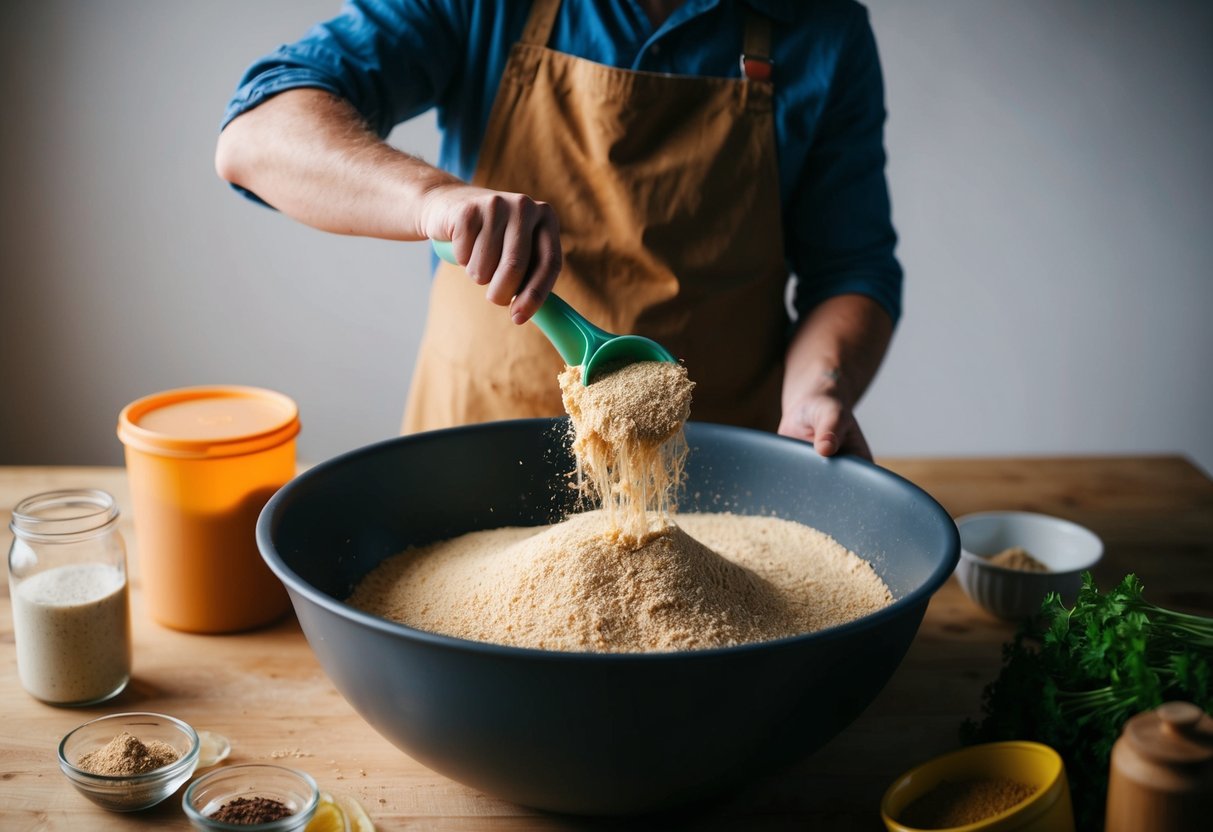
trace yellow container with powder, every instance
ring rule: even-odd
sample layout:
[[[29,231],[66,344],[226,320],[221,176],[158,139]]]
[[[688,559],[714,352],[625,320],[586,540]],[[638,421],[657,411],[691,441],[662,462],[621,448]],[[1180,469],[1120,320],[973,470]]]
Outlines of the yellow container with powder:
[[[890,786],[881,800],[882,818],[889,832],[915,832],[926,829],[972,832],[1074,832],[1075,827],[1069,789],[1063,762],[1055,750],[1043,744],[1025,741],[1007,741],[972,746],[933,759],[905,773]],[[1034,789],[1029,797],[1001,812],[962,826],[911,826],[901,822],[907,808],[942,785],[995,780],[1024,784]]]

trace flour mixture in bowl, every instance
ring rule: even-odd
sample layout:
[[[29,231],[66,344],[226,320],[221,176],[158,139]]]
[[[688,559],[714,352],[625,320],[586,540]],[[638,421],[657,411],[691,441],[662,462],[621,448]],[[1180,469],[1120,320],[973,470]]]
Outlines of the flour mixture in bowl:
[[[869,565],[822,533],[801,524],[776,518],[727,514],[682,514],[677,524],[635,549],[612,538],[604,511],[581,513],[551,527],[507,528],[477,532],[404,552],[386,561],[361,582],[348,602],[363,610],[420,629],[484,642],[561,651],[654,652],[710,648],[769,640],[819,630],[875,612],[892,602],[888,589]]]
[[[581,385],[579,368],[567,368],[560,381],[573,432],[572,443],[584,492],[600,500],[602,509],[577,514],[549,527],[505,528],[477,532],[406,551],[382,563],[359,583],[348,602],[360,609],[423,630],[490,643],[571,652],[663,652],[731,646],[811,632],[859,618],[891,604],[891,593],[870,565],[825,534],[801,524],[773,517],[726,514],[681,514],[674,520],[674,500],[687,450],[683,434],[693,386],[681,365],[642,361],[601,376],[589,385]]]

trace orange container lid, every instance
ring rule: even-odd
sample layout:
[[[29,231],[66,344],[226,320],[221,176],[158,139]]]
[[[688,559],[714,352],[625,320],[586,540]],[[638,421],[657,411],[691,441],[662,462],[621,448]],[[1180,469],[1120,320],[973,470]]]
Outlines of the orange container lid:
[[[212,458],[247,454],[275,447],[295,437],[300,429],[297,404],[284,394],[260,388],[239,386],[207,386],[175,389],[153,394],[137,400],[126,406],[119,415],[117,435],[126,446],[155,455],[185,458]]]

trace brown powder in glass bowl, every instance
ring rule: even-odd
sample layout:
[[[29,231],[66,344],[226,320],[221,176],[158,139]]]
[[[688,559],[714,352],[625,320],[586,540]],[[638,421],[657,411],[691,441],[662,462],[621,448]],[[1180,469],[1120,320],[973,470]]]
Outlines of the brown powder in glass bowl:
[[[289,806],[275,799],[258,796],[250,797],[237,797],[225,803],[216,811],[208,816],[210,820],[237,825],[255,825],[267,823],[291,816],[294,812]]]
[[[146,743],[124,731],[115,736],[107,745],[81,756],[76,764],[77,768],[90,773],[107,776],[126,776],[144,774],[166,766],[180,758],[180,753],[172,746],[160,740],[152,740]]]

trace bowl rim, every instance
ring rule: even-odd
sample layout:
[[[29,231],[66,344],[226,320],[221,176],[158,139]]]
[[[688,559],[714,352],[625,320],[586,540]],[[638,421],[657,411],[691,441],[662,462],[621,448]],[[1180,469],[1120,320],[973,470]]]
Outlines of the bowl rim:
[[[182,793],[182,809],[192,824],[205,826],[218,830],[224,830],[292,828],[310,820],[320,804],[320,791],[318,783],[311,774],[303,770],[274,763],[250,762],[218,767],[193,780]],[[248,773],[250,769],[272,769],[296,778],[310,788],[309,801],[293,814],[279,819],[259,824],[233,824],[216,820],[203,814],[193,806],[192,797],[200,785],[227,777],[236,777]]]
[[[163,713],[134,711],[104,715],[85,722],[68,731],[61,739],[57,747],[57,756],[62,770],[73,782],[95,786],[111,786],[152,783],[161,780],[170,780],[183,772],[192,773],[198,760],[201,746],[199,736],[193,726],[181,719]],[[145,718],[149,717],[167,721],[184,734],[190,741],[190,748],[176,760],[167,765],[144,773],[131,775],[107,775],[86,771],[67,759],[65,747],[71,737],[86,728],[110,721],[128,722],[133,718]]]
[[[962,524],[969,521],[996,518],[1024,518],[1035,521],[1045,521],[1053,525],[1069,529],[1088,539],[1094,546],[1094,554],[1079,566],[1068,569],[1045,572],[1028,572],[990,563],[987,556],[979,555],[965,548],[962,541],[960,548],[960,560],[982,568],[1004,573],[1022,576],[1051,577],[1066,576],[1090,570],[1103,559],[1105,548],[1102,538],[1089,528],[1070,519],[1045,513],[1022,510],[986,510],[957,516],[954,521],[959,535]]]
[[[546,426],[549,431],[557,424],[567,422],[567,417],[504,420],[449,428],[389,438],[344,453],[308,468],[279,489],[269,500],[258,517],[255,537],[263,559],[291,593],[298,593],[327,612],[364,627],[395,636],[403,636],[432,646],[463,652],[546,661],[636,663],[680,661],[704,661],[726,655],[734,655],[775,648],[811,639],[830,642],[875,628],[921,603],[924,609],[931,596],[950,578],[959,560],[961,547],[958,529],[950,514],[928,492],[892,471],[853,455],[822,456],[813,451],[810,464],[838,465],[854,469],[865,479],[892,479],[896,485],[924,499],[935,511],[945,534],[947,550],[942,560],[922,584],[882,609],[843,624],[772,640],[693,650],[654,652],[555,651],[477,641],[422,630],[367,613],[317,589],[287,565],[273,544],[272,535],[283,507],[304,478],[350,464],[387,446],[436,441],[457,434],[482,431],[488,424],[518,428]],[[813,447],[810,442],[755,429],[703,422],[687,421],[688,443],[694,448],[694,437],[744,432],[767,444]]]
[[[931,784],[938,778],[927,777],[928,773],[946,761],[961,757],[990,753],[996,754],[1003,750],[1018,749],[1040,754],[1046,758],[1054,770],[1048,781],[1022,801],[999,813],[963,826],[943,827],[938,831],[1002,829],[1005,823],[1030,813],[1034,817],[1038,817],[1052,807],[1062,788],[1069,788],[1065,776],[1065,765],[1059,753],[1049,745],[1031,740],[1007,740],[975,744],[936,755],[901,773],[891,782],[882,795],[879,806],[882,819],[888,829],[920,831],[920,827],[912,827],[896,819],[889,810],[889,804],[895,792],[915,779],[922,779]]]

